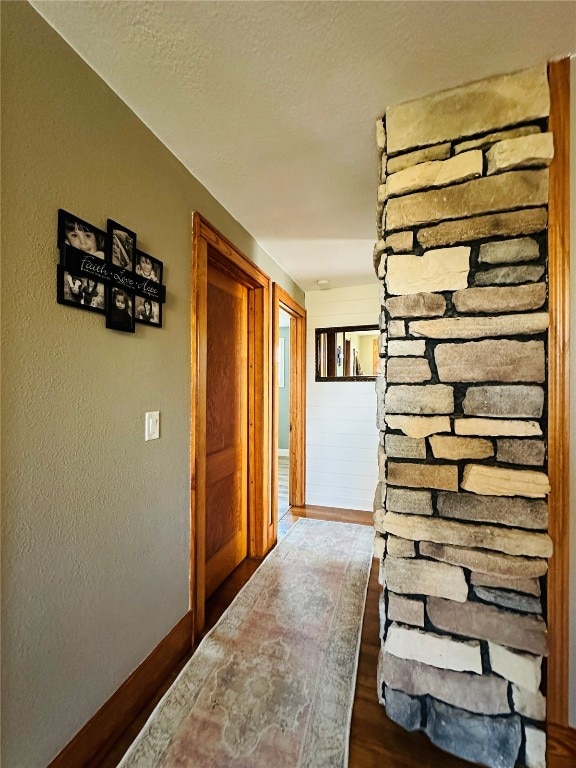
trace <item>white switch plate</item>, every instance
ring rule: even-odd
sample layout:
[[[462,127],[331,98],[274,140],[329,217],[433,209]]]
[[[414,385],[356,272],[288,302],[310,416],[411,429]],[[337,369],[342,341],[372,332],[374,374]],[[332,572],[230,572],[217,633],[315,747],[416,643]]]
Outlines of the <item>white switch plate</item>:
[[[145,441],[156,439],[160,437],[160,411],[155,411],[145,413]]]

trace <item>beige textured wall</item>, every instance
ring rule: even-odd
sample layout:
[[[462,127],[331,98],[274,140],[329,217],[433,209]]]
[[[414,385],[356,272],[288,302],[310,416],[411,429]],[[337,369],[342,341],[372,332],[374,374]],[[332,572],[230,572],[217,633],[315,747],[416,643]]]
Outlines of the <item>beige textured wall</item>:
[[[2,694],[3,768],[38,768],[46,765],[188,610],[189,481],[189,356],[191,212],[198,210],[302,303],[304,294],[27,3],[2,3],[2,449],[3,579]],[[104,317],[55,304],[56,214],[60,206],[102,227],[109,216],[136,230],[141,248],[164,261],[167,298],[163,330],[139,326],[134,336],[106,330]],[[144,411],[161,410],[161,440],[145,443],[142,437]]]

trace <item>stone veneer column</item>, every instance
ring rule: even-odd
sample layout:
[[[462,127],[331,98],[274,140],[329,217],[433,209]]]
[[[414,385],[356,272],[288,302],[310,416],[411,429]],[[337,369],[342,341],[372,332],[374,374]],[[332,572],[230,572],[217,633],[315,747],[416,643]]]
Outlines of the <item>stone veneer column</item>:
[[[551,542],[547,534],[546,404],[548,170],[553,153],[553,138],[547,131],[549,95],[545,65],[534,69],[478,82],[390,108],[377,126],[377,141],[381,156],[381,184],[378,190],[378,237],[373,265],[382,281],[381,362],[377,384],[380,476],[374,504],[374,518],[381,558],[381,646],[377,690],[389,716],[409,730],[423,729],[435,744],[463,758],[495,768],[512,768],[517,762],[532,768],[545,768],[545,699],[541,689],[542,658],[548,653],[542,598]]]

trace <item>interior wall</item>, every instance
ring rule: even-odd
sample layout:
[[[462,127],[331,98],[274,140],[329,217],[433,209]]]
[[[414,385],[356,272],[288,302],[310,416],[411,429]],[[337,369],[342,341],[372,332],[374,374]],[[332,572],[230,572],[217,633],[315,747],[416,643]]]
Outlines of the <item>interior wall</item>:
[[[301,303],[304,294],[241,227],[27,3],[2,3],[2,519],[2,666],[3,764],[8,768],[45,767],[188,610],[190,373],[191,213],[197,210]],[[163,261],[167,296],[163,329],[138,326],[135,335],[106,330],[103,316],[56,304],[56,212],[60,206],[103,228],[109,216],[137,231],[139,247]],[[161,439],[144,443],[145,410],[161,411]]]
[[[576,727],[576,329],[576,143],[576,56],[572,56],[571,61],[571,200],[570,206],[571,214],[571,305],[572,315],[571,330],[571,427],[570,431],[571,439],[570,453],[571,457],[571,477],[570,496],[571,514],[570,553],[571,557],[570,572],[571,576],[570,585],[570,604],[571,608],[570,627],[570,721],[571,727]]]
[[[306,293],[307,327],[307,465],[306,500],[308,504],[372,511],[374,491],[378,478],[377,452],[378,434],[375,421],[376,398],[374,381],[338,382],[315,382],[315,328],[373,324],[380,313],[379,286],[376,278],[373,283],[362,286]]]
[[[290,416],[290,327],[280,327],[279,331],[280,335],[280,339],[284,339],[284,386],[279,388],[279,425],[278,448],[285,451],[289,450],[290,444],[290,432],[289,428]]]

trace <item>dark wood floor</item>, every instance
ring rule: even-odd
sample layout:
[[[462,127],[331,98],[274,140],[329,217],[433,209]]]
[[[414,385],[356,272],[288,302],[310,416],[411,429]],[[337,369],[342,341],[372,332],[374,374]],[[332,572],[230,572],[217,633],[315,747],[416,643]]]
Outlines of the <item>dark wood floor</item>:
[[[380,589],[378,582],[378,563],[373,560],[367,595],[350,737],[349,768],[470,768],[470,763],[449,755],[433,746],[423,733],[408,733],[387,718],[383,707],[378,703],[376,691],[376,671],[379,648],[379,629],[378,604]],[[206,606],[206,618],[207,630],[213,626],[260,564],[260,560],[246,559],[231,575],[212,596]],[[350,522],[372,525],[371,513],[309,506],[301,508],[292,507],[279,522],[278,539],[282,538],[299,517]],[[179,665],[154,698],[104,760],[91,768],[115,768],[159,701],[188,660],[189,656]],[[278,766],[275,768],[292,768],[292,766]]]

